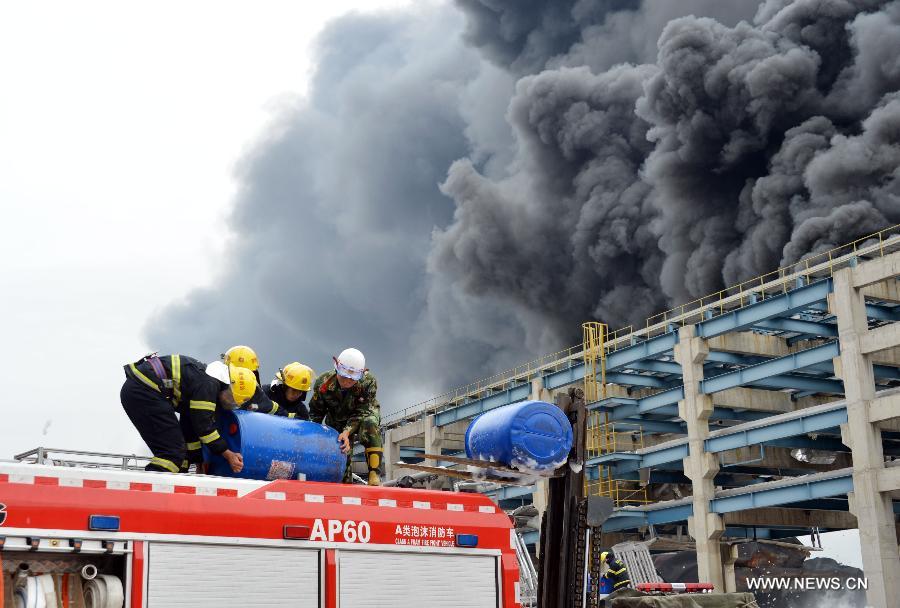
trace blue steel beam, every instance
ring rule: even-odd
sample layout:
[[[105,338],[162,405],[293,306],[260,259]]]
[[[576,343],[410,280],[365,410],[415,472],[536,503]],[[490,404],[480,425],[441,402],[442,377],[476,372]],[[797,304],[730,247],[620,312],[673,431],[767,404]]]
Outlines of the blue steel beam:
[[[815,322],[795,319],[775,318],[771,318],[755,323],[753,327],[769,330],[773,330],[805,334],[812,336],[825,337],[838,337],[837,325],[833,324]]]
[[[722,363],[734,365],[742,365],[746,366],[753,365],[767,361],[769,358],[761,356],[751,355],[746,355],[720,351],[711,350],[706,357],[706,361],[711,362]]]
[[[813,304],[824,301],[832,290],[832,279],[829,278],[764,300],[724,314],[709,320],[698,323],[697,332],[700,337],[708,338],[751,327],[761,321],[773,318],[786,316],[807,308],[811,308]]]
[[[727,526],[723,537],[730,538],[737,538],[753,540],[761,539],[768,540],[773,538],[772,531],[768,528]],[[809,530],[797,533],[801,535],[805,532],[808,536]]]
[[[631,452],[611,452],[600,456],[589,459],[586,461],[585,465],[589,467],[598,466],[596,465],[625,461],[635,461],[640,463],[642,459],[641,455]]]
[[[637,386],[655,388],[665,388],[670,387],[671,383],[662,378],[640,374],[628,373],[618,373],[614,372],[606,374],[606,380],[611,383],[628,386]]]
[[[826,411],[816,412],[806,416],[788,417],[784,420],[767,425],[734,432],[717,432],[715,436],[705,440],[705,450],[714,453],[768,442],[787,437],[807,434],[833,428],[847,422],[847,414],[846,405]],[[798,414],[804,414],[802,409]]]
[[[531,391],[531,384],[524,384],[466,403],[462,404],[454,408],[440,412],[435,415],[435,426],[443,426],[459,420],[471,418],[491,409],[526,399]]]
[[[682,521],[686,521],[693,513],[692,503],[688,502],[686,504],[682,504],[662,509],[657,509],[647,512],[647,523],[653,525]]]
[[[830,497],[845,495],[853,490],[852,475],[849,469],[829,474],[822,474],[806,480],[800,479],[794,480],[788,485],[784,485],[780,482],[770,482],[735,491],[725,491],[710,502],[710,510],[719,514],[757,508],[790,504]],[[617,509],[602,527],[607,532],[639,528],[650,524],[655,525],[685,521],[694,513],[690,501],[680,500],[668,505],[661,503],[653,509]],[[896,512],[900,503],[894,503]]]
[[[875,320],[888,321],[900,321],[900,306],[888,306],[872,304],[867,304],[866,307],[867,316]]]
[[[817,407],[772,417],[772,422],[763,426],[744,424],[726,431],[716,431],[714,435],[705,441],[705,451],[715,453],[760,444],[782,447],[809,447],[837,451],[849,451],[839,440],[826,437],[821,437],[814,440],[804,436],[810,433],[832,430],[847,422],[846,406],[842,404],[838,406]],[[617,458],[610,458],[609,461],[636,461],[618,466],[617,471],[626,472],[644,468],[651,468],[670,463],[679,462],[688,455],[688,443],[684,441],[674,445],[663,444],[643,450],[639,458],[635,458],[633,453],[620,454]],[[597,463],[588,460],[588,467]]]
[[[626,368],[629,364],[658,356],[672,350],[678,341],[677,332],[670,332],[631,346],[619,349],[607,355],[606,362],[608,371]]]
[[[662,391],[650,396],[638,400],[638,412],[642,414],[650,412],[668,405],[675,405],[684,398],[684,386],[679,386],[674,388]]]
[[[664,464],[674,462],[679,462],[688,456],[689,451],[689,447],[687,443],[673,446],[642,454],[640,468],[651,468]]]
[[[900,379],[900,368],[884,365],[877,365],[873,365],[873,371],[876,378],[881,379]]]
[[[838,380],[834,380],[797,375],[784,374],[774,376],[758,381],[750,383],[750,386],[754,386],[778,390],[786,388],[807,391],[813,391],[817,393],[843,394],[844,390],[842,382]]]
[[[838,356],[840,351],[838,341],[829,343],[751,366],[700,381],[700,391],[705,394],[709,394],[767,379],[831,360],[834,356]]]
[[[717,497],[710,501],[710,511],[720,514],[756,508],[785,505],[791,503],[847,494],[853,491],[852,471],[845,470],[834,474],[812,480],[805,480],[801,478],[791,485],[765,484],[759,484],[767,487],[752,488],[746,491]]]
[[[628,423],[632,423],[642,431],[652,433],[681,434],[686,433],[686,424],[679,422],[675,422],[651,420],[636,418],[629,418],[622,421]]]
[[[530,384],[523,384],[480,399],[476,399],[436,414],[436,425],[441,426],[472,417],[491,409],[526,399],[530,391]],[[839,394],[841,385],[838,381],[795,376],[783,374],[776,374],[755,385],[778,389],[789,388]],[[612,353],[608,358],[622,367],[639,360],[640,357],[657,355],[672,347],[677,338],[673,332]],[[638,408],[628,413],[616,413],[613,419],[622,419],[676,405],[683,396],[683,387],[675,387],[633,402]],[[584,365],[580,363],[543,375],[544,386],[551,390],[571,384],[583,378]],[[779,365],[772,359],[712,351],[706,360],[732,364],[745,364],[761,361],[750,367],[765,364]],[[621,373],[621,377],[609,375],[617,380],[637,385],[669,386],[662,379]],[[900,370],[879,365],[879,377],[892,378],[900,377]],[[723,382],[729,374],[735,374],[744,370],[718,375],[705,381]],[[589,407],[593,409],[601,408],[603,401]],[[675,409],[673,415],[678,415]]]
[[[669,361],[659,361],[650,359],[633,362],[629,364],[625,369],[630,369],[663,373],[671,374],[680,376],[682,373],[682,367],[677,363]]]
[[[506,486],[490,491],[484,493],[496,501],[531,496],[535,490],[535,485],[530,486]]]
[[[602,525],[603,532],[611,532],[645,527],[647,524],[647,516],[644,511],[618,510],[615,511]]]
[[[576,382],[584,378],[584,363],[578,363],[562,370],[554,371],[544,375],[543,380],[544,386],[549,390],[560,388]]]
[[[778,439],[774,439],[766,443],[768,446],[790,448],[808,448],[826,451],[841,452],[851,452],[850,448],[843,444],[840,439],[820,436],[814,439],[804,436],[791,436]],[[839,435],[839,428],[834,428],[832,434]],[[886,448],[885,453],[891,452],[889,448]]]
[[[886,321],[900,321],[900,306],[887,306],[867,303],[865,307],[867,317],[871,319]],[[828,312],[827,304],[823,303],[818,303],[808,307],[811,309]]]

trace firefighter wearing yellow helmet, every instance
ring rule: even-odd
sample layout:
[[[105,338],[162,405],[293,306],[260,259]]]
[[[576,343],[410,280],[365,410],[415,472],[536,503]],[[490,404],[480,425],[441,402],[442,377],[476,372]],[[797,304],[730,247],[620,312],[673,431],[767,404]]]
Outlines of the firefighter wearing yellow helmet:
[[[292,362],[282,367],[277,373],[270,385],[264,388],[264,392],[272,401],[277,403],[279,407],[276,413],[278,415],[305,420],[309,420],[309,414],[305,401],[308,392],[312,386],[315,375],[311,368],[299,362]]]
[[[256,378],[249,370],[217,361],[207,365],[194,358],[178,354],[159,356],[154,353],[136,362],[125,365],[126,379],[120,393],[122,405],[130,419],[154,455],[146,469],[151,471],[186,472],[191,463],[199,465],[202,461],[202,446],[223,457],[235,473],[243,469],[243,459],[240,453],[231,451],[217,429],[216,408],[235,409],[251,399],[257,390]]]
[[[256,380],[259,389],[251,398],[241,405],[240,409],[268,414],[282,415],[286,416],[288,412],[282,412],[281,401],[269,398],[262,386],[259,369],[259,360],[255,350],[248,346],[238,345],[228,349],[221,357],[223,363],[246,369],[252,372]]]
[[[605,551],[601,553],[600,559],[604,576],[612,582],[614,591],[629,587],[631,583],[625,563],[620,559],[616,558],[612,551]]]
[[[259,360],[257,354],[250,346],[238,345],[230,348],[221,356],[223,362],[227,365],[233,365],[250,370],[256,377],[259,384]]]
[[[334,361],[334,369],[319,376],[314,385],[309,407],[311,421],[328,425],[338,431],[342,451],[348,456],[343,483],[352,483],[351,462],[353,440],[357,440],[365,447],[366,461],[369,469],[368,480],[369,485],[380,485],[379,471],[383,455],[382,439],[380,429],[380,406],[376,396],[377,384],[375,377],[366,369],[364,356],[357,348],[347,348]]]

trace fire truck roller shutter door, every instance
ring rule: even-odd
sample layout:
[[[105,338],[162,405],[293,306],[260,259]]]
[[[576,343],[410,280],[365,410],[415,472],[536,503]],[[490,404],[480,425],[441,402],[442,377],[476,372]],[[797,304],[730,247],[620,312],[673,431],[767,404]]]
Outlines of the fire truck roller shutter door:
[[[319,608],[320,554],[318,550],[311,549],[154,542],[149,545],[148,568],[148,606],[155,608],[195,608],[199,606],[264,606],[268,608]]]
[[[356,551],[342,550],[339,554],[339,605],[364,608],[476,608],[496,608],[498,604],[497,575],[497,558],[493,556],[433,554],[418,552],[413,553]]]

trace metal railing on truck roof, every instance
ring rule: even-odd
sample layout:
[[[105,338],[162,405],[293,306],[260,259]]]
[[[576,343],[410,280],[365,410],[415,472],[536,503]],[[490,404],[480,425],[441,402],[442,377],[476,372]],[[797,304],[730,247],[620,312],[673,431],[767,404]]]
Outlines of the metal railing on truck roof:
[[[128,470],[144,470],[145,465],[152,459],[148,456],[128,455],[63,449],[39,447],[13,456],[15,461],[34,464],[77,467],[83,467],[103,469]],[[75,456],[87,457],[89,460],[80,460],[69,458]],[[54,455],[63,455],[60,459]]]

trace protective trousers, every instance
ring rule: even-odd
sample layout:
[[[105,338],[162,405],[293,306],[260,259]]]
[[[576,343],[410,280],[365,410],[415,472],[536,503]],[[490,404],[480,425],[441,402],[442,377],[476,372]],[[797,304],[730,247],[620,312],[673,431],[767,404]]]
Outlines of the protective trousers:
[[[120,392],[121,403],[127,415],[153,454],[153,458],[145,468],[149,471],[178,472],[187,470],[186,447],[180,423],[172,404],[160,393],[156,392],[128,376]]]
[[[352,445],[355,440],[362,444],[366,449],[366,459],[371,471],[374,462],[376,470],[381,464],[381,459],[372,457],[373,453],[381,454],[383,446],[380,428],[380,416],[366,416],[361,419],[358,432],[355,436],[351,436],[351,453],[347,455],[347,459],[343,481],[343,483],[352,483],[352,473],[351,469],[352,459]],[[340,433],[345,426],[347,421],[339,421],[332,426]]]

